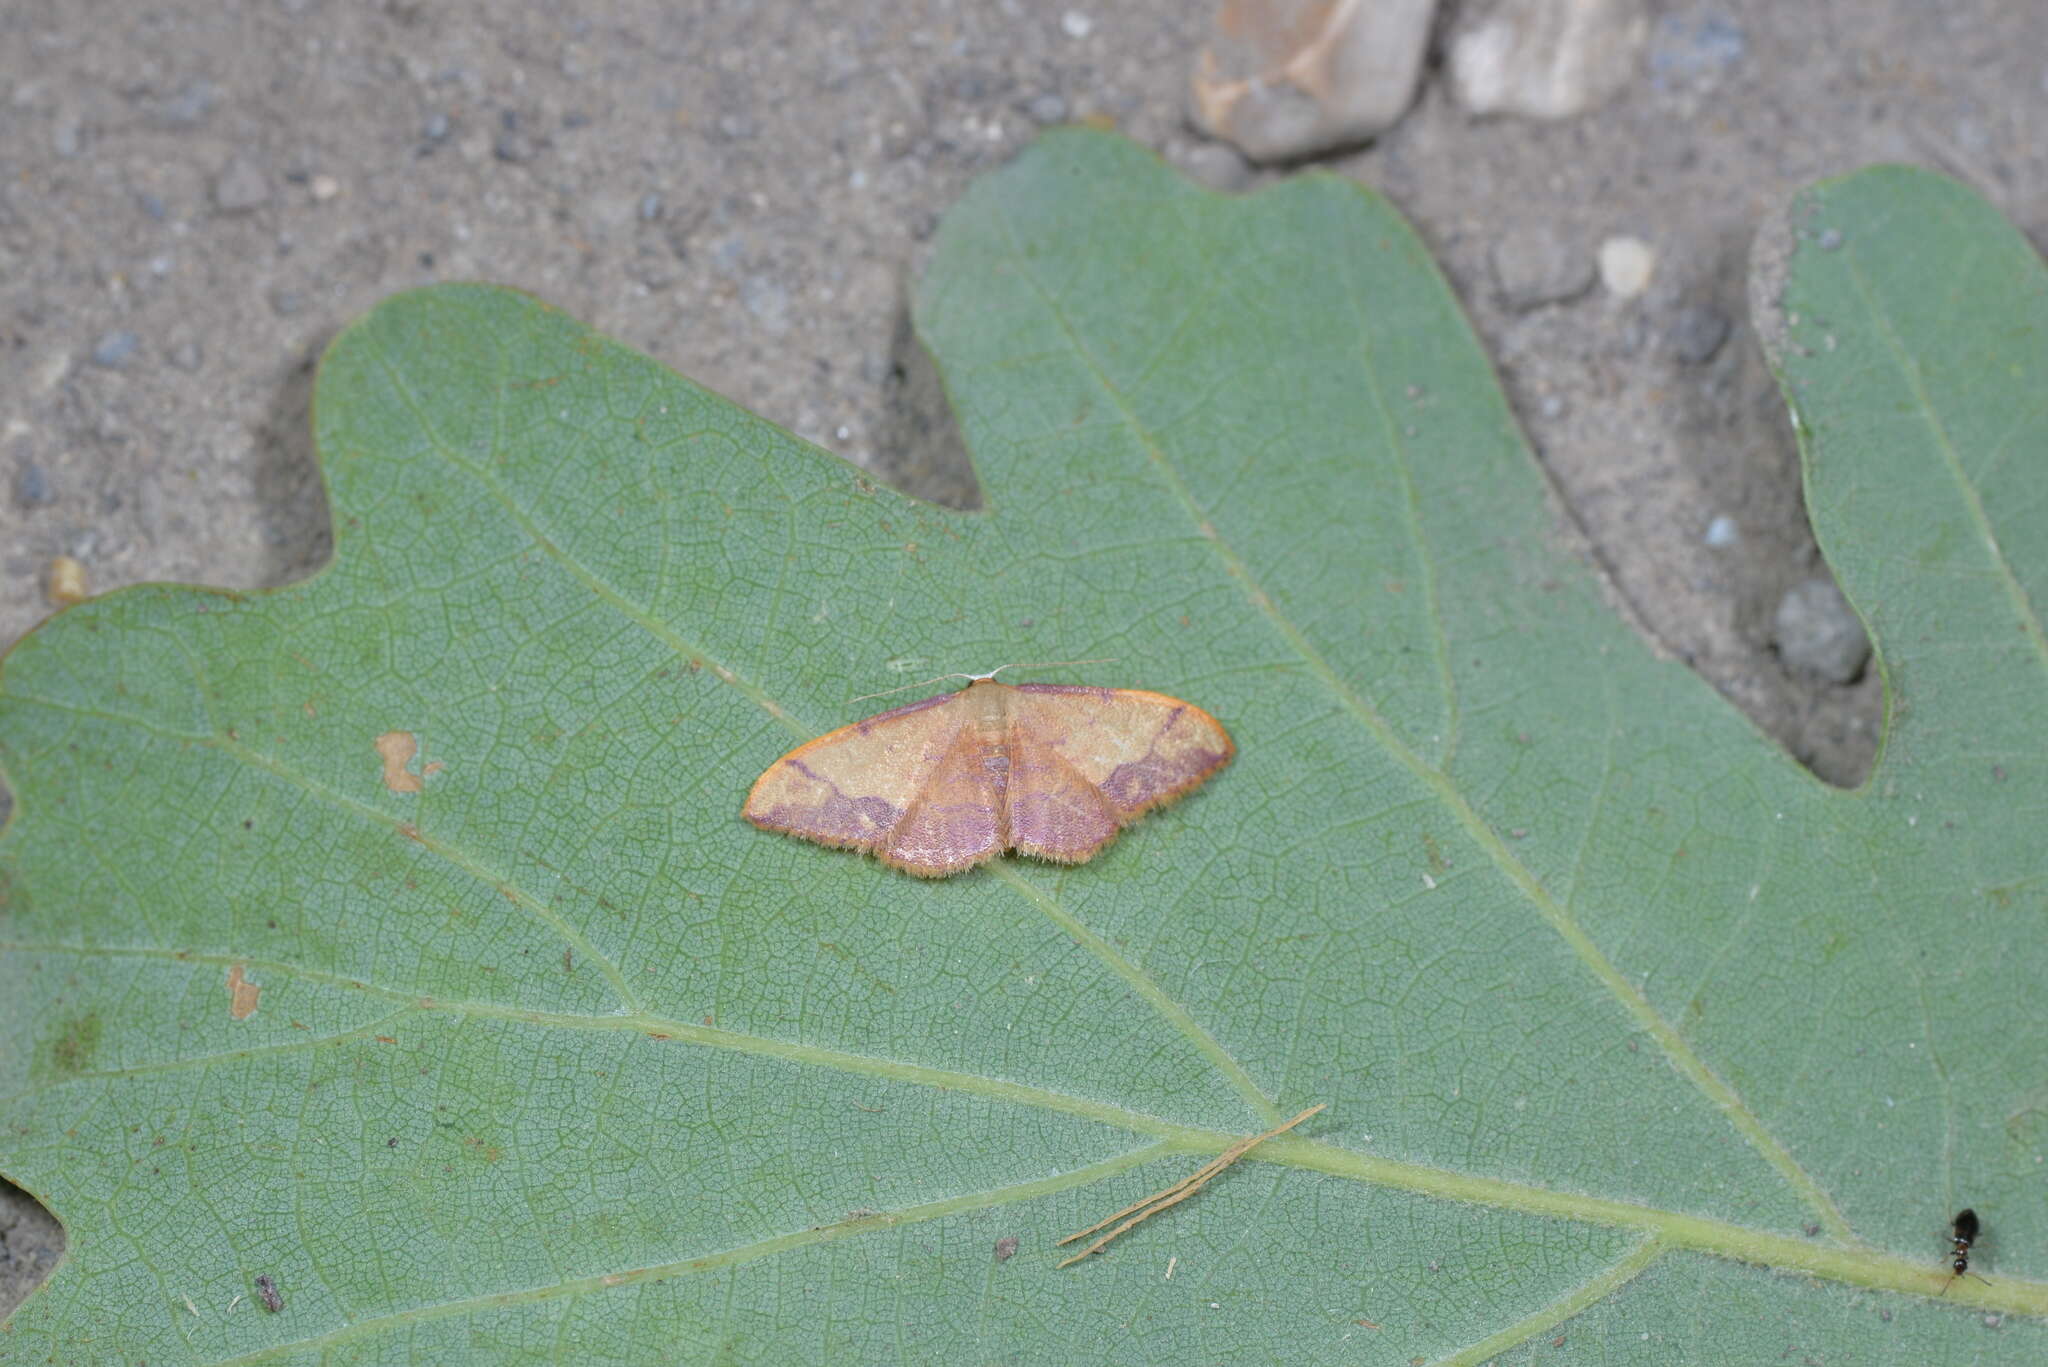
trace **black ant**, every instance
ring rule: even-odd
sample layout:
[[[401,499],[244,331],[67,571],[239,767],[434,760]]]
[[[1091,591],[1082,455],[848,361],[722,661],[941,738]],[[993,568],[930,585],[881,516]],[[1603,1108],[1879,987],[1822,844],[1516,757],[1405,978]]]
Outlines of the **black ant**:
[[[1968,1272],[1970,1250],[1980,1231],[1979,1219],[1973,1208],[1965,1208],[1953,1216],[1951,1234],[1952,1251],[1951,1260],[1952,1274],[1940,1293],[1944,1294],[1953,1281]]]

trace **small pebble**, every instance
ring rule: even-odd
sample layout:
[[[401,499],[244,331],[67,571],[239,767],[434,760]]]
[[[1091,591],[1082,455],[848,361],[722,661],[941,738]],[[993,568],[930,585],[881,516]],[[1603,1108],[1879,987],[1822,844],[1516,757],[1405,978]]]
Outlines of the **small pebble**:
[[[31,461],[23,463],[16,475],[14,492],[19,503],[25,507],[46,506],[56,501],[56,495],[47,474],[39,464]]]
[[[267,299],[274,312],[281,317],[290,317],[300,312],[303,306],[303,296],[298,292],[280,287],[270,291]]]
[[[52,131],[52,149],[60,157],[69,159],[78,155],[84,144],[84,124],[77,116],[66,115],[59,118]]]
[[[82,601],[89,596],[89,584],[85,566],[69,555],[58,555],[51,560],[47,569],[46,594],[48,601],[61,607]]]
[[[1826,228],[1818,235],[1817,244],[1823,251],[1835,251],[1841,247],[1843,240],[1843,234],[1836,228]]]
[[[789,291],[778,281],[765,273],[747,276],[741,283],[741,299],[744,306],[761,324],[770,335],[779,336],[784,334],[788,327]]]
[[[1067,103],[1060,94],[1048,92],[1036,96],[1027,103],[1026,112],[1033,121],[1041,125],[1051,125],[1063,122],[1067,116]]]
[[[1183,161],[1184,168],[1191,177],[1212,189],[1234,190],[1246,185],[1251,175],[1251,166],[1235,148],[1221,142],[1205,142],[1189,150]]]
[[[1729,334],[1732,325],[1726,315],[1709,305],[1689,305],[1680,310],[1672,325],[1670,336],[1673,352],[1680,362],[1686,364],[1703,364],[1719,351]]]
[[[116,369],[124,367],[140,347],[140,338],[133,331],[120,330],[104,334],[94,346],[90,358],[94,364],[105,368]]]
[[[1648,65],[1653,85],[1660,90],[1682,85],[1706,88],[1740,63],[1747,45],[1742,27],[1731,18],[1711,11],[1667,14],[1658,20],[1649,44]]]
[[[1376,0],[1370,4],[1331,4],[1323,0],[1262,0],[1258,4],[1224,5],[1194,63],[1191,116],[1199,130],[1226,140],[1253,162],[1287,161],[1358,144],[1393,126],[1413,100],[1429,43],[1438,0]]]
[[[1546,119],[1567,118],[1598,107],[1628,85],[1649,28],[1642,0],[1502,0],[1451,38],[1446,65],[1452,95],[1469,113],[1506,113]]]
[[[1831,579],[1818,577],[1796,584],[1782,599],[1775,616],[1774,635],[1781,657],[1788,667],[1839,685],[1853,681],[1861,672],[1869,653],[1869,642],[1859,619]]]
[[[203,356],[200,346],[195,342],[189,340],[178,343],[171,351],[168,357],[170,364],[182,371],[193,372],[200,368]]]
[[[340,193],[341,187],[337,179],[329,175],[317,174],[310,179],[309,191],[314,201],[323,202],[334,199]]]
[[[175,95],[156,106],[155,117],[159,125],[168,128],[182,128],[198,125],[218,102],[219,93],[213,85],[203,80],[191,80]]]
[[[423,137],[430,142],[441,142],[449,136],[451,129],[450,118],[444,113],[436,113],[429,116],[423,125],[422,132]]]
[[[1654,273],[1655,252],[1647,242],[1631,236],[1614,236],[1600,243],[1597,256],[1599,274],[1604,287],[1617,299],[1629,299],[1640,295],[1647,287]]]
[[[269,186],[263,172],[245,156],[237,155],[230,160],[213,184],[212,193],[216,208],[225,213],[239,213],[251,210],[266,202],[269,197]]]
[[[638,205],[638,216],[642,221],[651,222],[659,220],[663,216],[664,204],[662,196],[657,193],[650,193],[643,196]]]
[[[138,195],[137,202],[142,211],[152,220],[161,221],[167,217],[167,208],[162,199],[155,195],[146,192]]]
[[[521,164],[532,160],[538,154],[539,144],[522,130],[516,111],[506,110],[501,113],[501,129],[493,144],[492,153],[498,160],[513,164]]]
[[[1061,25],[1064,32],[1071,38],[1078,40],[1087,38],[1092,33],[1093,21],[1089,16],[1077,10],[1068,10],[1062,16]]]
[[[1736,545],[1740,540],[1740,531],[1736,522],[1725,514],[1712,519],[1705,533],[1704,541],[1707,546],[1718,549]]]
[[[1517,312],[1577,298],[1591,288],[1597,275],[1594,261],[1549,224],[1533,223],[1514,226],[1494,242],[1488,257],[1503,303]]]

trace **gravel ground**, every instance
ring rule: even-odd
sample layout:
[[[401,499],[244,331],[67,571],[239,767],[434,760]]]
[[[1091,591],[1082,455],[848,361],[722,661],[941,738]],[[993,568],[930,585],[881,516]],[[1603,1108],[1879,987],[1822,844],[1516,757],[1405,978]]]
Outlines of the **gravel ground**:
[[[1274,178],[1186,125],[1187,76],[1212,18],[1206,5],[845,0],[558,4],[172,0],[145,6],[0,0],[0,508],[0,648],[47,614],[52,559],[72,556],[96,593],[149,579],[260,587],[298,578],[325,560],[331,541],[306,424],[313,360],[336,331],[388,293],[434,280],[485,279],[519,285],[800,434],[932,497],[965,504],[974,490],[905,351],[904,285],[939,217],[964,187],[1052,122],[1107,121],[1218,188],[1249,190]],[[1466,117],[1432,72],[1413,111],[1368,149],[1319,163],[1384,190],[1422,229],[1469,308],[1558,492],[1559,525],[1607,573],[1617,608],[1827,778],[1852,783],[1869,765],[1880,698],[1869,674],[1843,682],[1785,664],[1773,636],[1787,592],[1824,574],[1800,502],[1792,439],[1746,320],[1746,256],[1756,224],[1800,185],[1882,159],[1929,164],[1974,185],[2035,238],[2048,238],[2048,7],[1997,0],[1737,0],[1697,7],[1652,1],[1653,35],[1636,80],[1604,110],[1563,124]],[[62,1234],[31,1200],[0,1184],[0,1314],[53,1266]],[[1655,255],[1648,289],[1626,302],[1597,286],[1559,302],[1533,302],[1583,282],[1600,242],[1625,234]],[[1828,594],[1808,584],[1786,629],[1827,631]]]

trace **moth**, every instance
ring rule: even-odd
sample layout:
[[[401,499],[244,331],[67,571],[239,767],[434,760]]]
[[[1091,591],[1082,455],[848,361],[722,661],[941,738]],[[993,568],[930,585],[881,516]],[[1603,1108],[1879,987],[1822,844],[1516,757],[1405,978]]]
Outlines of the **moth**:
[[[1006,685],[990,675],[970,676],[966,687],[886,711],[832,731],[789,752],[759,776],[741,811],[753,825],[835,847],[871,852],[884,863],[920,877],[941,878],[978,866],[1010,850],[1059,863],[1085,863],[1142,814],[1191,792],[1231,760],[1235,746],[1221,724],[1195,704],[1147,690],[1049,684]]]

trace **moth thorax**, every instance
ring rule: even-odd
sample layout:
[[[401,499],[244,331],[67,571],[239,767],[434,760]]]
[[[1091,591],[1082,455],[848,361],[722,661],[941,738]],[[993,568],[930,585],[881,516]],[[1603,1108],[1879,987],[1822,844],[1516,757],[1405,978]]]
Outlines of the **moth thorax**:
[[[967,701],[972,708],[973,723],[985,738],[1000,737],[1007,729],[1006,687],[992,682],[978,681],[969,685]]]

